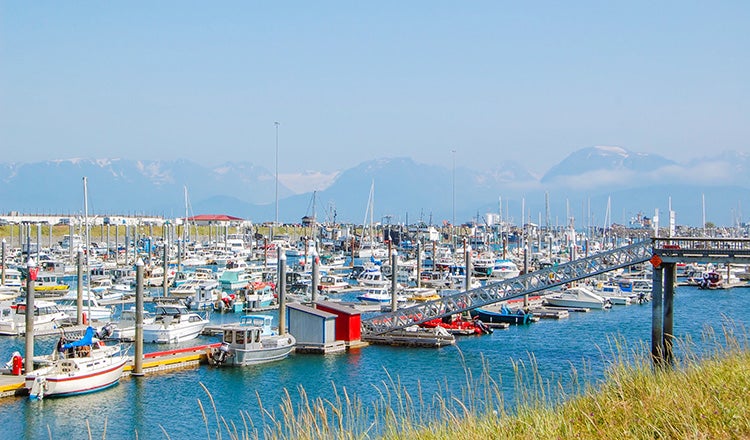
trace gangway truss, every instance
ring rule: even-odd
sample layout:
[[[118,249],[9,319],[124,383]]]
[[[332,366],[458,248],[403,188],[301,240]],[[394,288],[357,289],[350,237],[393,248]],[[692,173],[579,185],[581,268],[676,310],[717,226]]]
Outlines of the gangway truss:
[[[630,245],[535,271],[510,279],[492,283],[484,286],[419,304],[376,316],[362,321],[362,336],[378,335],[435,319],[463,312],[495,303],[512,299],[608,272],[648,261],[652,256],[652,240],[644,240]]]

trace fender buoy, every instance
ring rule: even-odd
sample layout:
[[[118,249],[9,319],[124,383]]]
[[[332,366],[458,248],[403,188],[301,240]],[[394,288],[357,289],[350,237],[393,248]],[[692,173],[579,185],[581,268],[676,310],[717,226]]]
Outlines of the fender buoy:
[[[88,325],[87,315],[86,312],[83,312],[82,315],[82,321],[83,325]]]
[[[22,374],[23,363],[23,359],[20,355],[17,355],[13,356],[12,361],[12,374],[18,376]]]

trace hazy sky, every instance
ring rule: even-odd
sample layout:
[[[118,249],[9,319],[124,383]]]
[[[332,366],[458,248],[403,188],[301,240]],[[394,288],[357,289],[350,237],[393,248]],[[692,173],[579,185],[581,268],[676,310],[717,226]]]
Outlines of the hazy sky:
[[[185,158],[209,164],[241,159],[274,170],[275,121],[279,121],[279,172],[336,171],[378,157],[410,156],[419,162],[451,166],[454,153],[457,166],[496,167],[506,160],[526,161],[530,170],[542,172],[578,148],[607,144],[679,158],[690,158],[725,149],[747,151],[750,135],[750,1],[671,1],[581,2],[429,1],[129,2],[0,2],[0,140],[3,161],[27,162],[72,157],[147,159]]]

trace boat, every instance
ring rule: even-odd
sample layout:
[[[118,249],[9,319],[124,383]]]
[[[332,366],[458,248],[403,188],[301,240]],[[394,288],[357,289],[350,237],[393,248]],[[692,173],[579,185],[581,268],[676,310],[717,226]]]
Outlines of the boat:
[[[508,279],[516,277],[520,275],[520,270],[516,264],[512,260],[506,259],[496,259],[491,271],[490,276],[491,278],[500,279]]]
[[[110,306],[101,305],[95,295],[84,291],[82,299],[82,311],[88,319],[100,321],[107,321],[111,319],[114,311],[114,307]],[[71,316],[77,316],[77,303],[78,291],[71,291],[63,297],[55,301],[59,309]]]
[[[34,288],[36,296],[40,298],[43,297],[49,298],[63,296],[69,291],[70,287],[68,284],[62,283],[57,275],[40,273],[36,279]]]
[[[573,286],[561,291],[545,296],[545,303],[550,306],[557,307],[579,308],[602,309],[606,309],[612,306],[611,302],[587,288],[580,286]]]
[[[465,319],[460,315],[450,315],[442,318],[433,319],[419,324],[420,327],[429,328],[441,327],[451,334],[456,335],[480,335],[493,333],[491,329],[478,319]]]
[[[248,284],[246,287],[238,292],[236,301],[234,307],[236,312],[255,310],[270,307],[275,299],[274,293],[275,287],[274,283],[264,282],[254,282]]]
[[[135,341],[136,310],[134,306],[122,311],[119,320],[113,322],[109,322],[99,329],[99,334],[102,339],[109,340],[109,339],[123,341]],[[152,324],[155,320],[154,314],[145,310],[143,312],[143,325]]]
[[[723,282],[724,284],[723,276],[719,273],[715,271],[711,271],[709,272],[704,272],[701,277],[700,281],[698,283],[698,287],[701,289],[710,289],[710,290],[723,288]]]
[[[28,390],[31,398],[40,400],[45,397],[58,396],[68,396],[98,391],[117,384],[121,376],[128,357],[120,344],[108,346],[96,338],[94,328],[88,327],[80,340],[68,341],[62,336],[51,356],[51,364],[27,373],[25,379],[25,386]]]
[[[208,354],[209,361],[212,365],[221,366],[244,366],[255,365],[280,360],[286,358],[294,348],[296,341],[293,335],[289,334],[279,335],[271,329],[272,317],[267,315],[245,315],[241,319],[239,324],[228,325],[223,328],[222,346],[212,348]]]
[[[178,302],[159,302],[156,307],[154,322],[143,326],[143,337],[145,342],[158,343],[176,343],[194,339],[200,334],[209,321],[197,313],[191,312],[182,304]]]
[[[241,288],[252,281],[250,274],[246,272],[244,268],[233,268],[229,269],[225,269],[221,274],[218,279],[221,289],[227,292],[230,292]]]
[[[520,325],[525,325],[535,321],[533,313],[526,311],[522,308],[518,308],[514,310],[510,309],[504,302],[499,308],[490,306],[477,308],[471,311],[472,317],[476,317],[483,322],[491,324],[504,323]]]
[[[384,287],[370,287],[372,288],[363,289],[357,297],[357,299],[364,302],[373,303],[385,304],[391,302],[392,296],[388,288]],[[407,299],[404,295],[397,294],[397,300],[399,303],[403,303],[407,301]]]
[[[424,302],[428,301],[437,300],[441,298],[436,289],[427,287],[410,287],[402,290],[402,294],[406,296],[408,300],[418,302]]]
[[[14,268],[6,267],[5,272],[5,278],[3,281],[3,288],[19,292],[22,288],[24,284],[22,279],[22,275],[20,271]]]
[[[321,291],[328,293],[337,293],[350,287],[349,283],[340,275],[323,275],[320,279],[319,287]]]
[[[62,323],[70,319],[69,315],[59,309],[57,305],[53,302],[41,300],[34,300],[34,332],[53,330],[59,328]],[[20,335],[25,334],[26,326],[26,303],[22,302],[11,306],[6,306],[2,311],[2,316],[0,319],[0,335]]]
[[[217,280],[205,279],[193,279],[180,284],[180,285],[169,290],[169,295],[176,298],[180,298],[184,299],[188,297],[195,296],[198,291],[202,289],[210,291],[219,289],[219,283]]]

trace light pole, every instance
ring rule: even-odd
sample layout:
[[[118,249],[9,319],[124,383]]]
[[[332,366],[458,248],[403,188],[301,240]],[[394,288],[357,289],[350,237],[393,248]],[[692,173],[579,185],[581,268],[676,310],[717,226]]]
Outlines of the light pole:
[[[451,150],[452,156],[452,213],[451,232],[452,237],[455,229],[455,156],[456,150]],[[451,240],[453,241],[453,237]]]
[[[274,122],[275,128],[275,218],[274,227],[278,224],[279,211],[278,198],[278,194],[279,174],[278,170],[279,156],[279,127],[280,123],[277,121]],[[271,240],[273,240],[273,236],[270,236]]]

